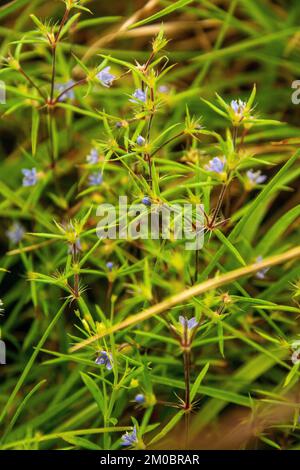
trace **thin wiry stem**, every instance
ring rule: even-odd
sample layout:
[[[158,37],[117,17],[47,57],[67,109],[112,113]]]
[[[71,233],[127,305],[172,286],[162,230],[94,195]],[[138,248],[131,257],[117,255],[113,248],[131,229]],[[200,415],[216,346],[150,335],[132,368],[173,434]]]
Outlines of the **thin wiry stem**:
[[[148,143],[150,141],[151,129],[153,121],[154,115],[154,91],[152,87],[150,90],[150,97],[152,105],[152,108],[150,118],[148,123],[147,134],[146,139]],[[151,154],[147,154],[145,155],[148,162],[149,167],[149,171],[150,185],[152,188],[152,163]]]
[[[54,96],[55,81],[56,73],[56,42],[52,47],[52,68],[51,81],[51,85],[50,100],[51,104],[52,104]]]
[[[214,211],[212,219],[210,222],[210,226],[212,226],[213,227],[223,203],[223,202],[227,188],[227,184],[224,184],[219,195],[217,205]]]
[[[56,44],[59,40],[59,39],[62,29],[66,22],[69,16],[70,10],[67,8],[65,11],[64,15],[61,22],[57,33],[55,39]]]
[[[74,289],[73,289],[75,297],[78,299],[80,295],[79,292],[79,275],[77,271],[74,274]],[[76,244],[76,242],[72,244],[73,261],[73,265],[77,264],[78,260],[78,252]]]
[[[71,85],[60,93],[55,99],[53,104],[56,104],[63,96],[64,95],[76,87],[84,84],[87,83],[87,79],[85,78],[84,78],[75,83]]]
[[[164,147],[170,143],[174,140],[184,135],[184,131],[181,131],[181,132],[170,138],[166,141],[153,152],[151,152],[153,153],[149,156],[152,157]]]
[[[45,100],[46,103],[47,99],[47,98],[45,94],[44,93],[27,74],[21,67],[18,70],[26,79],[37,91],[41,97],[42,98]]]

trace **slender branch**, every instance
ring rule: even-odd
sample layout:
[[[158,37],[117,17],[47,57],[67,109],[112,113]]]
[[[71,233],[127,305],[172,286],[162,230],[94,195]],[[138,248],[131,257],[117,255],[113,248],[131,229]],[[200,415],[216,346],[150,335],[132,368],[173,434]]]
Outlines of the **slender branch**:
[[[185,351],[184,354],[184,364],[185,384],[185,409],[188,410],[190,409],[190,351]]]
[[[78,299],[79,297],[79,275],[77,271],[74,274],[74,289],[73,289],[75,297]],[[76,244],[76,242],[72,244],[73,258],[73,265],[77,263],[78,259],[78,252]]]
[[[56,35],[55,40],[56,44],[59,40],[59,37],[61,33],[62,29],[66,22],[69,16],[70,10],[68,9],[66,9],[60,25],[59,28],[59,29]]]
[[[189,440],[189,427],[190,419],[189,419],[191,407],[190,398],[190,349],[186,348],[184,352],[184,365],[185,387],[185,403],[184,408],[186,412],[185,415],[185,447],[188,448]],[[185,329],[187,330],[187,328],[185,325]]]
[[[224,184],[222,187],[218,200],[217,205],[215,210],[211,221],[210,222],[210,226],[213,226],[216,219],[222,206],[225,195],[227,188],[227,184]]]
[[[155,150],[150,156],[151,157],[152,157],[158,152],[165,146],[167,145],[174,140],[183,135],[184,135],[184,131],[181,131],[181,132],[170,138]]]
[[[146,141],[149,142],[150,140],[151,129],[154,116],[154,91],[152,87],[151,86],[150,93],[150,97],[152,106],[150,118],[148,124],[147,132],[146,137]],[[148,154],[148,152],[145,156],[148,162],[149,167],[149,171],[150,185],[152,188],[152,163],[151,154]]]
[[[63,95],[67,93],[71,90],[78,86],[85,84],[87,82],[87,78],[85,78],[71,85],[60,93],[53,101],[54,106],[60,99],[61,99]]]
[[[52,66],[51,85],[50,100],[51,104],[53,102],[54,94],[55,83],[56,69],[56,43],[52,45]]]
[[[56,50],[59,39],[62,29],[66,22],[69,16],[70,10],[66,8],[64,15],[62,19],[57,33],[54,40],[51,44],[52,48],[52,71],[51,86],[51,90],[50,97],[51,103],[53,102],[54,94],[55,81],[56,71]]]
[[[195,251],[195,271],[194,282],[196,283],[198,279],[199,270],[200,266],[200,262],[199,251],[197,248]]]
[[[26,73],[21,67],[18,70],[26,79],[38,92],[41,97],[46,101],[47,99],[46,95],[41,91],[41,90],[33,81]]]

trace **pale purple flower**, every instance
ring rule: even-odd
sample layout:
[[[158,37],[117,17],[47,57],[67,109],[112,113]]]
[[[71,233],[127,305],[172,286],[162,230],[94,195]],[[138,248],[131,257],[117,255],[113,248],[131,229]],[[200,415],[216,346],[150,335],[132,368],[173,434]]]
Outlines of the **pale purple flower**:
[[[300,340],[295,340],[291,345],[292,351],[293,349],[293,355],[292,353],[291,359],[294,365],[300,363]],[[300,422],[299,418],[298,421]]]
[[[141,202],[145,205],[147,206],[151,206],[151,200],[148,196],[144,196]]]
[[[269,268],[267,267],[262,269],[256,273],[256,277],[259,279],[264,279],[266,274],[269,270]],[[256,259],[256,262],[260,262],[264,259],[263,258],[262,256],[258,256]]]
[[[98,365],[103,365],[108,369],[106,370],[111,370],[113,367],[113,361],[112,354],[105,351],[101,351],[97,358],[96,357],[95,363]]]
[[[71,87],[76,83],[72,80],[69,80],[69,81],[63,84],[61,83],[55,84],[55,89],[57,89],[60,96],[61,93],[62,95],[59,99],[58,101],[61,102],[65,101],[68,99],[72,100],[75,99],[75,95],[74,90],[73,88],[69,89]]]
[[[261,174],[261,172],[260,170],[256,171],[256,172],[251,169],[246,172],[246,174],[248,179],[251,184],[252,185],[261,184],[266,181],[267,177],[266,175]]]
[[[230,105],[232,109],[237,116],[242,116],[245,110],[247,105],[246,102],[245,102],[240,99],[238,100],[232,100]]]
[[[97,149],[93,148],[90,152],[90,153],[86,158],[87,162],[90,164],[94,164],[98,163],[99,159],[99,154]]]
[[[214,157],[214,158],[210,160],[208,165],[205,166],[205,169],[208,171],[214,172],[218,174],[221,174],[224,170],[224,168],[226,163],[226,159],[224,156],[222,159],[218,157]]]
[[[6,234],[8,238],[12,244],[17,244],[22,240],[25,233],[25,230],[23,226],[18,222],[14,222],[10,228],[6,231]]]
[[[134,399],[135,402],[139,404],[143,404],[145,401],[145,396],[141,393],[140,393],[136,395]]]
[[[198,326],[198,322],[197,322],[195,317],[193,317],[189,320],[186,318],[182,316],[179,316],[179,321],[182,326],[187,328],[189,331]]]
[[[106,263],[106,266],[109,271],[111,271],[113,269],[114,265],[114,263],[110,261]]]
[[[145,138],[143,136],[139,135],[137,138],[136,142],[138,146],[143,146],[145,143]]]
[[[166,85],[160,85],[158,88],[158,90],[159,92],[164,94],[169,92],[169,87]]]
[[[126,446],[133,446],[138,443],[137,433],[136,426],[134,426],[133,430],[131,433],[127,432],[121,437],[122,441],[121,445]]]
[[[97,74],[97,77],[102,85],[105,87],[110,88],[108,87],[112,86],[113,82],[116,78],[116,76],[110,73],[110,66],[108,66],[103,69]]]
[[[292,360],[293,364],[299,364],[300,362],[300,350],[298,349],[294,351],[291,357],[291,362]]]
[[[33,169],[22,169],[22,173],[24,176],[22,184],[24,187],[28,187],[33,186],[37,183],[37,173],[35,168],[31,168]]]
[[[96,172],[92,174],[90,174],[88,180],[89,178],[89,186],[98,186],[102,184],[103,180],[103,178],[101,172]]]
[[[132,96],[134,97],[128,100],[131,102],[137,104],[140,102],[146,102],[146,94],[142,89],[138,88],[139,89],[136,89]]]

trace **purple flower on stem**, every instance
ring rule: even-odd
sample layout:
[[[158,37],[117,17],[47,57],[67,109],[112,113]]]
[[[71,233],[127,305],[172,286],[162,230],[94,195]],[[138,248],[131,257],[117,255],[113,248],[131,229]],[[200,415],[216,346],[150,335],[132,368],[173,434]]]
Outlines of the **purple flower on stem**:
[[[266,274],[269,270],[268,266],[267,268],[262,269],[256,273],[256,277],[259,279],[264,279]],[[256,258],[256,262],[261,262],[263,259],[263,257],[261,256],[259,256]]]
[[[113,268],[114,266],[114,263],[110,261],[106,263],[106,266],[110,272]]]
[[[92,165],[95,165],[99,160],[99,153],[97,149],[92,149],[89,154],[86,158],[86,161]]]
[[[186,318],[182,316],[179,316],[179,321],[182,326],[187,328],[187,330],[191,330],[197,326],[198,326],[198,322],[197,322],[195,317],[193,317],[189,320]]]
[[[133,430],[131,433],[127,432],[123,435],[122,436],[121,438],[123,442],[122,443],[123,446],[133,446],[138,443],[136,426],[134,426]]]
[[[136,142],[138,146],[143,146],[145,143],[145,138],[143,136],[139,135],[137,138]]]
[[[98,73],[97,76],[98,79],[103,86],[109,88],[111,85],[112,87],[113,82],[116,78],[116,76],[110,73],[110,66],[107,66]]]
[[[261,184],[266,181],[267,177],[266,175],[261,174],[261,172],[260,170],[256,171],[256,172],[251,169],[249,170],[248,170],[246,174],[249,181],[253,186],[257,184]]]
[[[74,88],[70,88],[76,83],[72,80],[69,80],[69,81],[63,84],[61,83],[59,83],[55,85],[55,89],[57,89],[59,93],[59,95],[61,95],[58,101],[61,102],[68,100],[66,99],[74,100],[75,98]]]
[[[208,171],[214,172],[218,174],[221,174],[224,170],[224,168],[226,163],[226,159],[224,156],[222,159],[218,157],[214,157],[214,158],[210,160],[208,165],[205,166],[205,169]]]
[[[164,94],[169,92],[169,87],[166,85],[160,85],[158,88],[158,90],[159,92]]]
[[[146,94],[142,89],[138,88],[139,89],[136,89],[132,96],[134,97],[128,100],[131,102],[137,104],[140,102],[146,102]]]
[[[33,186],[37,183],[37,173],[35,168],[31,168],[33,169],[22,169],[22,173],[24,176],[22,184],[24,187],[28,187]]]
[[[101,172],[98,172],[91,174],[88,179],[89,179],[89,186],[98,186],[102,184],[103,180],[103,178]]]
[[[101,351],[97,358],[96,357],[95,363],[98,365],[103,365],[108,369],[106,370],[111,370],[113,367],[113,361],[112,354],[105,351]]]
[[[147,206],[151,206],[151,200],[148,196],[144,196],[141,202],[145,205]]]
[[[141,404],[145,403],[145,396],[141,393],[139,394],[137,394],[134,399],[134,400],[136,403]]]
[[[230,105],[232,109],[237,116],[242,116],[246,108],[247,104],[241,100],[240,99],[238,100],[232,100]]]
[[[14,222],[10,228],[6,232],[6,234],[8,238],[12,244],[17,244],[22,240],[25,233],[25,230],[23,226],[18,222]]]

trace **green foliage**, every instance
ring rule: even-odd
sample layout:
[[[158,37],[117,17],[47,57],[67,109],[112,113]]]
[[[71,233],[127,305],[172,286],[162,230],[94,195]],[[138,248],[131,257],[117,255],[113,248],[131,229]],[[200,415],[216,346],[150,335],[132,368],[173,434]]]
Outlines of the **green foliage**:
[[[0,185],[0,216],[2,220],[0,277],[1,337],[7,345],[7,365],[1,365],[0,449],[118,449],[126,438],[133,448],[221,448],[229,444],[215,437],[223,434],[224,421],[241,413],[245,439],[231,442],[233,448],[299,448],[299,365],[295,343],[299,338],[300,289],[299,244],[299,137],[297,107],[291,103],[291,82],[300,72],[298,61],[299,37],[298,33],[299,1],[277,8],[271,2],[229,1],[221,7],[217,1],[164,0],[135,12],[136,3],[78,1],[48,2],[21,0],[0,7],[1,64],[0,75],[6,86],[7,103],[1,104]],[[184,241],[176,239],[173,222],[169,239],[105,239],[97,236],[97,207],[104,202],[116,206],[121,195],[140,205],[147,214],[153,214],[155,205],[202,204],[204,248],[186,251]],[[121,212],[110,228],[122,225]],[[212,442],[203,438],[212,433]]]

